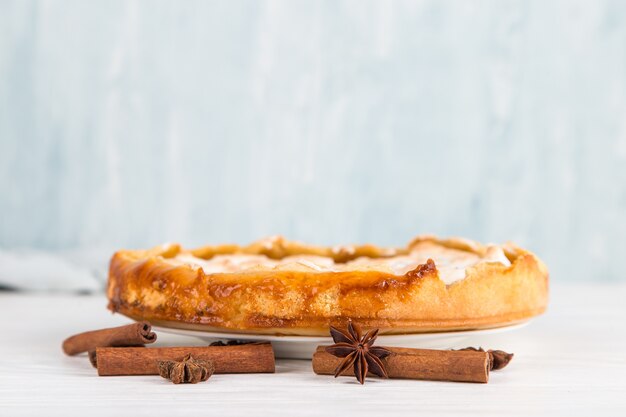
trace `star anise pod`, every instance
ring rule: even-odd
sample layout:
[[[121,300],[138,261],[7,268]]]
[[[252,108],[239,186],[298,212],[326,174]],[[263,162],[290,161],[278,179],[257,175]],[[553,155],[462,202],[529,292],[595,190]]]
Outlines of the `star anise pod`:
[[[180,361],[161,361],[158,363],[159,373],[163,378],[169,379],[175,384],[186,383],[190,383],[194,384],[198,382],[205,381],[214,373],[214,366],[211,361],[199,360],[194,359],[189,353]]]
[[[373,345],[377,337],[379,329],[372,329],[362,336],[359,328],[349,321],[347,327],[347,331],[343,331],[330,325],[330,332],[335,344],[325,348],[326,352],[344,359],[335,370],[335,378],[352,366],[357,380],[363,385],[368,371],[382,378],[387,378],[388,376],[385,366],[382,360],[393,352],[385,348]]]
[[[501,350],[488,350],[487,353],[489,354],[490,364],[490,370],[498,370],[503,368],[507,366],[512,359],[514,355],[513,353],[508,353]],[[486,352],[482,347],[478,348],[470,347],[465,348],[457,350],[466,351],[473,351]]]
[[[254,341],[236,340],[229,340],[225,341],[219,340],[217,341],[211,342],[209,346],[235,346],[248,344],[255,343]]]

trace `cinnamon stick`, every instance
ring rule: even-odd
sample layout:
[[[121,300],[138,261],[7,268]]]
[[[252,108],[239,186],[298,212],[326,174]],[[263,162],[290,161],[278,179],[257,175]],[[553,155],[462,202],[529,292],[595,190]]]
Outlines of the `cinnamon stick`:
[[[186,355],[191,354],[195,360],[211,360],[215,366],[215,373],[275,373],[275,363],[274,352],[271,344],[266,342],[237,345],[225,346],[176,347],[162,347],[158,348],[140,347],[113,348],[107,347],[96,349],[96,358],[98,375],[102,376],[125,375],[148,375],[159,374],[158,361],[181,361]]]
[[[481,383],[487,383],[489,378],[490,360],[488,352],[438,350],[386,347],[393,353],[382,360],[390,378],[398,378]],[[324,346],[318,346],[312,361],[313,370],[317,374],[334,375],[335,370],[342,360],[326,352]],[[353,368],[350,367],[340,375],[353,375]]]
[[[152,332],[150,323],[146,322],[139,322],[131,324],[117,327],[85,332],[67,338],[63,343],[62,347],[65,353],[70,356],[85,352],[93,351],[98,347],[142,346],[155,342],[157,338],[156,334]]]

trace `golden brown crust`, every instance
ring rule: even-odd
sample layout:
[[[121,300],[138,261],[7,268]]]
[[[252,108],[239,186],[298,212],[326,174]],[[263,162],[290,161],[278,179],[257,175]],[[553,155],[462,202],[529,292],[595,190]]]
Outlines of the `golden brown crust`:
[[[448,285],[441,280],[436,265],[428,263],[401,275],[372,270],[336,271],[275,270],[257,269],[238,272],[205,274],[202,269],[183,264],[173,264],[167,261],[182,253],[208,259],[220,254],[262,254],[272,259],[301,254],[332,257],[338,263],[364,256],[375,258],[407,254],[415,245],[425,241],[441,246],[484,255],[488,248],[475,242],[459,239],[440,240],[431,236],[417,237],[406,248],[384,249],[371,245],[328,248],[304,245],[278,238],[244,247],[233,245],[209,246],[185,252],[179,245],[168,245],[144,251],[118,251],[111,260],[108,285],[109,309],[133,318],[183,328],[267,334],[327,335],[329,324],[343,324],[349,317],[365,327],[375,327],[387,334],[460,330],[498,327],[525,320],[544,311],[548,301],[548,272],[545,266],[535,255],[512,244],[503,245],[503,250],[512,265],[489,262],[480,263],[466,269],[465,278]]]

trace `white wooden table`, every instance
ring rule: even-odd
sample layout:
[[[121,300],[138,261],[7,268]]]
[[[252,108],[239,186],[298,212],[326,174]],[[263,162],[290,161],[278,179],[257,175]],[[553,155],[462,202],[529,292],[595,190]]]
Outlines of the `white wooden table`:
[[[550,311],[526,328],[482,338],[474,344],[516,352],[515,358],[507,369],[492,374],[489,384],[469,384],[404,380],[370,380],[362,387],[351,379],[315,375],[308,360],[278,360],[276,374],[214,375],[209,381],[195,385],[174,385],[156,376],[118,377],[99,377],[85,357],[65,357],[61,350],[61,342],[66,336],[80,331],[127,323],[126,318],[108,313],[104,296],[30,295],[0,292],[0,416],[69,416],[214,415],[233,416],[270,415],[274,416],[358,414],[362,416],[403,415],[581,415],[626,415],[626,284],[553,286]],[[202,344],[197,340],[159,334],[159,344]]]

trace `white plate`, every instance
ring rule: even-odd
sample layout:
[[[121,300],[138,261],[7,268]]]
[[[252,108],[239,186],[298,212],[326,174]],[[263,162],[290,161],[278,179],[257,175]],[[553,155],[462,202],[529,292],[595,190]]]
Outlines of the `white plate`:
[[[280,336],[249,334],[239,334],[169,328],[153,326],[156,331],[199,338],[207,342],[212,342],[218,340],[224,340],[271,341],[277,358],[310,359],[317,346],[333,344],[332,337],[292,336]],[[509,326],[490,329],[466,331],[431,333],[421,333],[397,335],[382,335],[377,338],[376,345],[391,346],[416,348],[439,349],[468,347],[467,340],[473,340],[478,336],[489,335],[518,329],[527,325],[529,321]],[[474,343],[480,346],[480,341]]]

